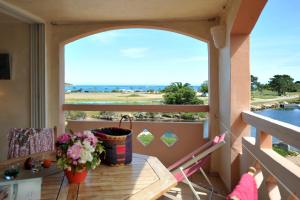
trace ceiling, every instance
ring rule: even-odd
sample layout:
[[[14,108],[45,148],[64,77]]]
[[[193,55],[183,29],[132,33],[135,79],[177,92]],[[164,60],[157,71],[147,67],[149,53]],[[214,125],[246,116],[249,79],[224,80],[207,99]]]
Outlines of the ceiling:
[[[151,20],[199,20],[199,19],[203,20],[213,18],[218,16],[226,4],[227,0],[3,0],[6,2],[31,13],[49,22],[93,22],[108,21]]]

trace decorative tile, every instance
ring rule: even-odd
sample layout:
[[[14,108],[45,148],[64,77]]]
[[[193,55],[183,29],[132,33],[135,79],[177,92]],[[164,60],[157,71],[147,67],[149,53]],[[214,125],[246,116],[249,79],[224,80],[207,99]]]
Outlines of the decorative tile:
[[[161,141],[169,147],[173,146],[177,141],[178,139],[176,135],[176,134],[173,133],[169,131],[166,132],[162,135],[160,139],[161,139]]]
[[[138,134],[137,138],[140,143],[145,146],[149,145],[154,139],[154,135],[146,129],[145,129],[140,133]]]

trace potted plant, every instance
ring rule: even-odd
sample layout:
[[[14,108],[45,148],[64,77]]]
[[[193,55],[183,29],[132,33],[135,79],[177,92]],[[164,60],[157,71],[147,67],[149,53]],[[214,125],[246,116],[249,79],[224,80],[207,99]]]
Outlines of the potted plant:
[[[101,143],[94,135],[94,134],[89,131],[83,131],[85,132],[80,132],[69,134],[71,133],[65,133],[59,136],[56,142],[56,152],[57,164],[59,168],[63,169],[68,179],[69,183],[80,183],[84,181],[87,174],[87,170],[91,169],[95,169],[101,162],[100,158],[100,154],[104,153],[104,149]]]

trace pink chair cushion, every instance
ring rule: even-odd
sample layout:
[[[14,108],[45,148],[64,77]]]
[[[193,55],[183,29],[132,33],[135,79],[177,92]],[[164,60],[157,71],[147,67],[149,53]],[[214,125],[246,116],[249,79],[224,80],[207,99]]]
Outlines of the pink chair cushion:
[[[195,150],[186,156],[176,162],[169,167],[168,168],[169,170],[173,170],[179,167],[185,163],[193,158],[193,156],[196,156],[215,145],[223,141],[224,141],[226,133],[225,135],[225,133],[218,136],[215,136],[213,140],[203,145],[206,145],[205,148],[202,148],[203,146],[200,147]],[[202,167],[209,161],[210,155],[210,154],[200,160],[192,164],[188,167],[183,170],[186,176],[189,177]],[[184,178],[184,177],[181,172],[182,171],[178,171],[174,173],[173,174],[175,178],[176,178],[178,182],[182,181]]]
[[[258,199],[258,195],[257,186],[254,177],[247,173],[246,172],[241,178],[238,185],[235,188],[230,195],[228,195],[226,199],[228,199],[228,200],[233,196],[237,197],[241,200],[256,200]]]
[[[54,133],[52,128],[43,128],[39,129],[31,128],[13,128],[9,130],[8,139],[9,146],[8,153],[8,159],[26,156],[35,153],[43,152],[48,151],[53,151],[54,149]]]
[[[209,161],[210,156],[209,155],[205,157],[199,161],[194,164],[193,164],[189,167],[184,169],[183,171],[187,177],[191,176],[192,175],[202,167]],[[181,171],[177,171],[179,172],[173,173],[173,174],[177,181],[180,182],[185,179]]]

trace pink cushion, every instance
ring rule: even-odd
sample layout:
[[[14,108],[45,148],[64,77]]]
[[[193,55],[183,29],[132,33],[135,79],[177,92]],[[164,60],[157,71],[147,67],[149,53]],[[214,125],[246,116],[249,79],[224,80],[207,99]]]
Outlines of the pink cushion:
[[[9,146],[8,153],[8,159],[26,156],[31,154],[40,152],[53,151],[54,149],[54,132],[52,128],[43,128],[39,129],[33,128],[13,128],[9,130],[8,139]]]
[[[215,136],[214,139],[203,145],[207,145],[203,148],[202,149],[203,146],[200,147],[195,150],[189,154],[179,160],[173,164],[169,167],[168,168],[169,170],[173,170],[179,167],[185,163],[193,158],[193,156],[196,156],[215,145],[225,140],[225,133],[218,136]],[[192,164],[183,170],[186,176],[188,177],[193,174],[202,167],[209,161],[210,155],[210,154],[201,159],[199,161]],[[178,171],[174,173],[173,174],[175,178],[176,178],[178,182],[182,181],[184,178],[181,172],[182,171]]]
[[[233,196],[237,197],[241,200],[256,200],[258,199],[258,195],[257,186],[254,177],[247,173],[241,177],[241,178],[238,185],[236,186],[230,195],[228,195],[226,199],[228,200]]]
[[[194,164],[193,164],[189,167],[183,170],[186,176],[188,177],[192,175],[202,167],[209,161],[210,156],[207,156],[205,157],[199,161]],[[180,182],[185,179],[184,178],[184,177],[181,171],[179,171],[173,174],[177,181]]]

